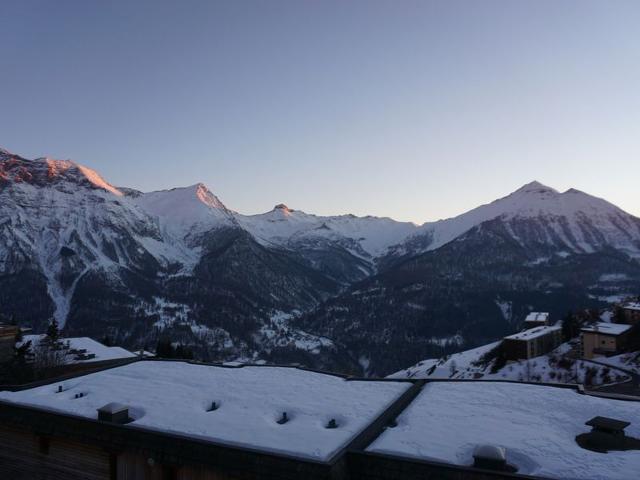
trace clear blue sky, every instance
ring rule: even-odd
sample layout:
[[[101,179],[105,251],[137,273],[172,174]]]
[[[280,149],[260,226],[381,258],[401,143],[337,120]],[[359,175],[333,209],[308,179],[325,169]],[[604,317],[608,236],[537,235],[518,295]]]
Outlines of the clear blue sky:
[[[634,0],[436,1],[302,1],[164,1],[22,0],[0,2],[2,37],[0,44],[0,145],[21,155],[70,158],[99,170],[113,184],[150,190],[205,182],[229,207],[248,214],[269,210],[276,203],[320,214],[371,214],[418,222],[451,216],[505,194],[534,179],[561,190],[574,187],[605,198],[640,217],[640,2]]]

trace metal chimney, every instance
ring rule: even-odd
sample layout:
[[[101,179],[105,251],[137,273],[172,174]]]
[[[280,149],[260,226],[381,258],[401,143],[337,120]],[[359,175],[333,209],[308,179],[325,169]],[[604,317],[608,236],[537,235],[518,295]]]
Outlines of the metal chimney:
[[[124,405],[115,402],[111,402],[98,409],[98,420],[112,423],[123,424],[128,423],[130,420],[128,413],[128,407]]]

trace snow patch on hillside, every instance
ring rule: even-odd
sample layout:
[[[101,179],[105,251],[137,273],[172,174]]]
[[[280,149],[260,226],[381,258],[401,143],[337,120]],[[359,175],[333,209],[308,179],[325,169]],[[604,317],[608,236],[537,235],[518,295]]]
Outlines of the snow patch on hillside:
[[[564,343],[550,353],[527,360],[509,361],[502,367],[493,372],[495,360],[489,354],[499,346],[501,341],[493,343],[437,359],[424,360],[409,368],[392,374],[388,378],[467,379],[506,380],[526,382],[555,383],[568,383],[598,385],[629,380],[629,376],[622,372],[583,360],[574,360],[572,355],[566,356],[578,348],[578,341]]]
[[[301,312],[294,312],[288,313],[280,311],[276,311],[271,316],[269,321],[259,329],[259,342],[268,348],[281,347],[293,347],[299,350],[303,350],[315,354],[319,354],[322,348],[330,348],[334,347],[333,341],[328,338],[307,333],[292,326],[291,321]]]

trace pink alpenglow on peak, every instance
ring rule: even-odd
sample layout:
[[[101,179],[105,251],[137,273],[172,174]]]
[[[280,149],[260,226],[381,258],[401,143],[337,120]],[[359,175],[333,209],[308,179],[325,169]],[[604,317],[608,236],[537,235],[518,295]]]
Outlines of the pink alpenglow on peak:
[[[236,224],[232,213],[202,182],[188,187],[182,187],[145,193],[135,198],[135,203],[149,213],[158,217],[163,226],[179,236],[183,237],[190,234],[199,233],[221,226]]]
[[[107,191],[117,196],[123,196],[122,192],[106,181],[94,170],[69,160],[58,160],[44,157],[33,160],[29,160],[13,154],[5,150],[0,150],[0,181],[31,184],[38,186],[43,186],[49,184],[58,184],[69,183]]]

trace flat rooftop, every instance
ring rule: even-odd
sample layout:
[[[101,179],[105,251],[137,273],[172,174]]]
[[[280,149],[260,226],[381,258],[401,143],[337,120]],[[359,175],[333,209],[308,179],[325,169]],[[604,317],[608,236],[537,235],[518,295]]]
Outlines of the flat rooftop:
[[[544,321],[544,322],[548,321],[549,313],[547,312],[530,312],[525,319],[525,322],[537,322]]]
[[[366,428],[413,384],[406,382],[347,380],[337,376],[284,367],[252,366],[233,368],[166,361],[140,361],[134,363],[18,392],[0,392],[0,400],[97,420],[97,409],[113,401],[129,406],[129,414],[134,420],[128,427],[178,434],[216,443],[322,461],[327,461]],[[331,419],[335,419],[338,426],[333,429],[324,428]],[[281,425],[276,422],[287,411],[288,422]],[[218,405],[217,410],[208,411],[213,401]],[[61,384],[64,391],[56,393]],[[83,397],[75,398],[77,393],[83,393]]]
[[[546,335],[552,332],[561,330],[561,326],[539,326],[514,334],[505,337],[505,339],[514,340],[528,340],[542,336]]]
[[[612,335],[616,336],[626,332],[633,326],[626,324],[622,324],[608,323],[600,322],[588,327],[581,328],[581,332],[586,332],[597,333],[605,335]]]
[[[595,416],[606,416],[633,422],[626,430],[628,436],[640,438],[640,403],[606,399],[579,394],[576,390],[546,386],[510,383],[480,382],[433,382],[426,385],[418,396],[398,418],[396,427],[387,429],[368,447],[367,451],[462,465],[473,465],[472,452],[477,445],[490,444],[506,448],[507,462],[518,467],[518,473],[554,478],[626,480],[637,478],[640,471],[640,451],[614,451],[604,454],[582,449],[574,440],[577,435],[591,430],[584,423]]]
[[[59,338],[64,343],[68,343],[71,350],[78,350],[76,351],[86,350],[86,355],[92,356],[90,358],[80,359],[76,354],[70,353],[65,359],[65,363],[89,363],[101,361],[131,358],[137,357],[137,355],[121,347],[116,346],[108,347],[99,342],[88,337],[75,337],[71,338]],[[35,347],[47,336],[43,334],[35,335],[23,335],[23,343],[30,341],[32,342],[32,347]]]

